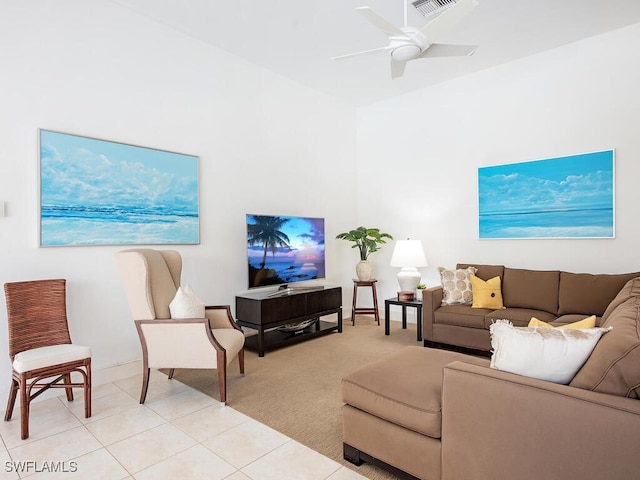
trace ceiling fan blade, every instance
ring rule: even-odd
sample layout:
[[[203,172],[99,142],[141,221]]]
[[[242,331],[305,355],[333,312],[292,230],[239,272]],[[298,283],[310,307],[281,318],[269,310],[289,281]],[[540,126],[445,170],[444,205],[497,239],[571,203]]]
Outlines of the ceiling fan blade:
[[[406,62],[394,60],[392,56],[391,58],[391,73],[392,79],[398,78],[403,76],[405,70],[406,64]]]
[[[359,12],[371,23],[379,29],[383,31],[387,35],[406,35],[403,31],[378,14],[370,8],[366,6],[364,7],[357,7],[355,10]]]
[[[375,53],[384,51],[388,49],[388,47],[382,47],[378,48],[364,51],[356,52],[339,56],[333,57],[331,57],[331,60],[337,60],[356,56],[361,55]]]
[[[478,47],[477,45],[465,45],[443,44],[431,44],[425,51],[420,54],[417,58],[445,57],[454,56],[472,56]]]
[[[465,16],[473,10],[478,4],[478,0],[461,0],[450,7],[430,22],[420,29],[419,33],[425,36],[429,43],[431,43],[436,40],[449,30]]]

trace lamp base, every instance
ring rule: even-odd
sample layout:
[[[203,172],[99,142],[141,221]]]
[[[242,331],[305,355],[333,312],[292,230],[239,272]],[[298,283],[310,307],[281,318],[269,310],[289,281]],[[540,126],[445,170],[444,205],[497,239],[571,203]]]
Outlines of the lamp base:
[[[416,267],[402,267],[400,271],[397,276],[397,279],[400,286],[400,290],[404,292],[415,292],[419,283],[421,279],[421,275],[418,271]]]
[[[415,299],[415,294],[414,292],[404,291],[400,291],[397,293],[397,297],[398,301],[406,301],[404,302],[410,301],[414,301]]]

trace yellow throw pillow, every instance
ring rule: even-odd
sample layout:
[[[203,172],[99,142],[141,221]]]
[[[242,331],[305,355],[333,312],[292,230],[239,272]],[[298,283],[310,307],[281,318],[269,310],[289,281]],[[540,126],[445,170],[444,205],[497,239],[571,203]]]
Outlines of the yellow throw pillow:
[[[472,274],[470,276],[473,298],[472,308],[500,309],[504,308],[501,290],[501,281],[499,275],[486,281],[485,281]]]
[[[596,317],[597,316],[593,315],[582,320],[569,324],[564,325],[557,327],[545,322],[540,320],[535,317],[532,317],[527,327],[557,328],[562,329],[581,329],[596,328]]]

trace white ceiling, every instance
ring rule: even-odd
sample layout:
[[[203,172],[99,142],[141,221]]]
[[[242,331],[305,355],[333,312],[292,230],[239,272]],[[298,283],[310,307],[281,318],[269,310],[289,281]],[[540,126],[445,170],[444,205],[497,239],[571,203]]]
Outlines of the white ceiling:
[[[388,53],[378,53],[334,61],[330,57],[385,46],[388,39],[353,9],[359,6],[368,6],[398,26],[403,24],[403,0],[111,0],[116,3],[286,77],[355,105],[361,105],[394,96],[554,48],[628,25],[640,22],[640,0],[479,0],[480,5],[439,42],[448,43],[479,44],[479,48],[472,57],[422,59],[409,62],[402,78],[391,80]],[[409,3],[408,13],[409,25],[419,27],[427,22]]]

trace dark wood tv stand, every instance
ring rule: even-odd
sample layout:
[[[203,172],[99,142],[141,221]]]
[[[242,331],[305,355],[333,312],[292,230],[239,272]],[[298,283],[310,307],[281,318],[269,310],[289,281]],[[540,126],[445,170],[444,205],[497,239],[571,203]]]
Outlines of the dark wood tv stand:
[[[342,294],[341,287],[318,287],[292,288],[277,292],[251,292],[236,296],[236,315],[238,324],[258,331],[257,335],[247,337],[245,344],[247,348],[258,351],[260,357],[264,356],[266,350],[327,334],[336,331],[342,333]],[[319,319],[316,323],[302,330],[294,332],[280,331],[277,327],[294,324],[315,318]],[[331,314],[338,314],[338,323],[324,321],[319,318]]]

